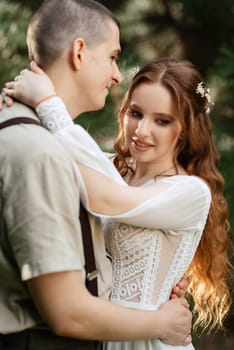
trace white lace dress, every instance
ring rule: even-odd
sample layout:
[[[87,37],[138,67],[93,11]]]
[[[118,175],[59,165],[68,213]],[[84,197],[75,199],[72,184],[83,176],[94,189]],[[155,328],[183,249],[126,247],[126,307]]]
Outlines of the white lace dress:
[[[209,200],[209,194],[197,178],[189,176],[174,176],[169,178],[162,178],[157,182],[174,184],[171,188],[163,193],[163,197],[149,209],[153,211],[150,222],[145,217],[145,228],[135,226],[123,223],[111,218],[102,220],[107,249],[112,257],[112,268],[113,276],[111,301],[126,307],[148,310],[156,309],[163,303],[169,299],[172,289],[184,274],[193,257],[201,237],[206,217]],[[188,346],[174,347],[163,343],[159,340],[144,340],[132,342],[108,342],[107,350],[130,350],[193,349],[192,343]],[[204,191],[204,197],[208,198],[200,206],[195,199],[194,204],[188,199],[194,196],[196,191]],[[154,181],[149,181],[144,186],[155,186]],[[148,222],[151,227],[155,224],[155,228],[147,228]]]
[[[193,258],[204,228],[210,206],[211,196],[207,185],[197,177],[184,175],[175,176],[162,178],[156,182],[152,181],[147,182],[144,186],[163,186],[163,191],[128,212],[111,217],[102,215],[103,229],[105,233],[106,244],[113,260],[113,286],[111,298],[112,302],[131,308],[150,310],[157,309],[163,303],[168,300],[173,286],[180,280]],[[84,129],[73,123],[64,106],[59,98],[54,98],[44,102],[37,107],[37,111],[44,125],[53,132],[60,141],[65,144],[75,159],[95,170],[110,177],[117,182],[127,186],[110,161]],[[158,340],[141,340],[143,341],[120,342],[106,342],[107,350],[190,350],[194,349],[192,344],[185,346],[173,346],[165,344]],[[88,208],[86,191],[84,184],[81,194],[84,205]]]

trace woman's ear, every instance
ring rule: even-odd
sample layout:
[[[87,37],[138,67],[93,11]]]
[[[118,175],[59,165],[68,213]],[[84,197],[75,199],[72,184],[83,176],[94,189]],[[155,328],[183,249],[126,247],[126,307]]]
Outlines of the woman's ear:
[[[79,70],[81,66],[83,59],[83,54],[85,47],[85,43],[84,39],[80,38],[76,38],[73,42],[71,48],[71,62],[74,69],[75,70]]]

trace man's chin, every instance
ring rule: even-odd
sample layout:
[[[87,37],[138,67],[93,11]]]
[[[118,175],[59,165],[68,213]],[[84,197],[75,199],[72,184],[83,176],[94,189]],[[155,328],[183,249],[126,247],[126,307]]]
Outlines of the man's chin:
[[[106,98],[102,101],[101,101],[97,104],[95,109],[96,111],[104,108],[105,107],[106,99]]]
[[[93,112],[103,109],[105,105],[105,102],[104,102],[102,103],[101,103],[94,105],[86,110],[86,112]]]

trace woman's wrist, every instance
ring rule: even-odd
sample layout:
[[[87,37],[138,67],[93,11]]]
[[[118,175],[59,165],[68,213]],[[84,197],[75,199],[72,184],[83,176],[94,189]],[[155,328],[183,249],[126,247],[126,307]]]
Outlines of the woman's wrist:
[[[44,99],[37,105],[35,109],[38,116],[44,126],[53,133],[54,133],[70,125],[73,125],[73,121],[64,104],[61,98],[56,95],[52,95]]]
[[[35,103],[34,102],[33,108],[35,109],[42,103],[47,100],[49,100],[49,99],[54,97],[58,95],[55,94],[50,94],[52,95],[49,95],[41,99]]]

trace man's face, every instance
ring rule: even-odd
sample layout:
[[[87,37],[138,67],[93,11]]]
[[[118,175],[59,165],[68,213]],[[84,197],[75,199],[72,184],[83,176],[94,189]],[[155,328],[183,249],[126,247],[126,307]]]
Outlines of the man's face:
[[[108,32],[107,39],[95,47],[89,48],[87,46],[81,69],[79,73],[79,81],[82,81],[82,90],[84,110],[86,111],[97,110],[104,107],[106,98],[113,83],[118,85],[121,81],[121,75],[116,61],[120,52],[120,48],[119,27],[112,21],[108,21]]]

